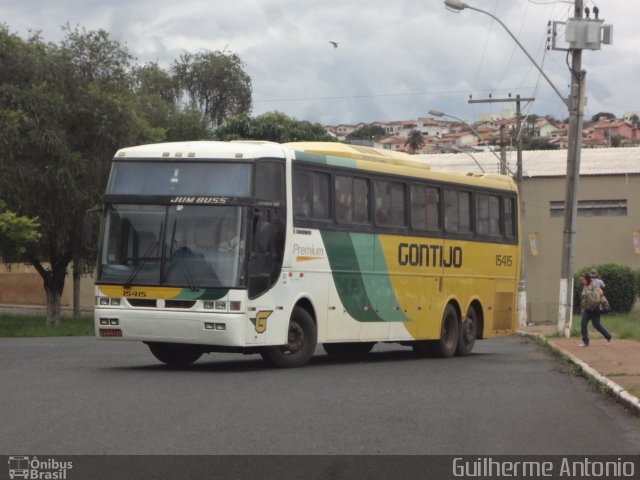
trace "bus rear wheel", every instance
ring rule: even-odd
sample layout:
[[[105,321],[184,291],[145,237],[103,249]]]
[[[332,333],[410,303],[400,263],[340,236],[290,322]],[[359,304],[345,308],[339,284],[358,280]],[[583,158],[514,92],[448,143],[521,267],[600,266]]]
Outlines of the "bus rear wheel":
[[[456,353],[459,356],[466,356],[470,354],[474,346],[478,330],[478,324],[476,310],[471,306],[467,312],[465,321],[461,323]]]
[[[357,359],[366,356],[374,346],[375,342],[349,342],[347,343],[324,343],[323,347],[326,353],[330,356],[338,358],[351,359]]]
[[[265,347],[261,353],[264,360],[275,366],[283,368],[291,368],[303,366],[307,363],[314,353],[317,341],[317,331],[315,323],[310,313],[301,307],[296,306],[293,310],[289,324],[288,335],[288,342],[286,345]]]
[[[457,312],[453,306],[449,304],[445,309],[442,317],[440,338],[437,340],[423,340],[414,342],[412,346],[415,353],[420,356],[425,357],[434,357],[447,358],[451,357],[455,354],[458,343],[459,331],[459,320]]]
[[[202,349],[192,345],[183,344],[161,343],[154,343],[147,343],[152,354],[160,361],[168,365],[178,367],[183,367],[192,364],[201,357],[203,353]]]

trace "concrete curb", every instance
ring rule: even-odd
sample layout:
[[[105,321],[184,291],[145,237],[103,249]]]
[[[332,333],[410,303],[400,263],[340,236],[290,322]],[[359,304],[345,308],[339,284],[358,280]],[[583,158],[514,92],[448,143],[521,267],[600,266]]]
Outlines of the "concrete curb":
[[[603,375],[585,362],[576,357],[568,351],[557,345],[551,340],[543,335],[538,333],[532,333],[519,330],[515,333],[519,335],[531,338],[542,338],[546,339],[550,348],[557,353],[566,356],[570,362],[580,367],[584,374],[598,383],[608,388],[613,395],[619,402],[632,409],[636,414],[640,415],[640,400],[626,391],[626,389]]]

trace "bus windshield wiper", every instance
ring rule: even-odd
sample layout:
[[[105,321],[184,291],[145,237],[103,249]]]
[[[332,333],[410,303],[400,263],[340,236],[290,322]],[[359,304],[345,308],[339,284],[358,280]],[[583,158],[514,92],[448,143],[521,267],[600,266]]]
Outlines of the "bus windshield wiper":
[[[124,288],[130,288],[133,282],[139,273],[146,262],[150,257],[151,252],[156,248],[159,247],[159,239],[151,244],[147,250],[139,260],[140,260],[139,264],[133,270],[130,275],[124,283]],[[163,226],[163,222],[161,222],[160,227],[160,233],[158,238],[161,238],[161,235]]]
[[[188,267],[185,261],[182,257],[179,257],[180,262],[183,268],[183,269],[187,283],[189,287],[193,292],[198,291],[198,289],[195,285],[192,277]]]

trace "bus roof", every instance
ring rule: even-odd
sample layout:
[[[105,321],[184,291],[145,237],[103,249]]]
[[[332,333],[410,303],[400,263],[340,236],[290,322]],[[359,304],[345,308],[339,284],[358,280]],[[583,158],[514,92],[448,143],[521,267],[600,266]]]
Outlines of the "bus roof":
[[[256,158],[270,157],[275,158],[284,158],[284,151],[280,144],[262,141],[237,141],[231,142],[209,141],[194,141],[190,142],[180,142],[152,144],[123,148],[117,151],[115,158],[204,158],[227,159]]]
[[[516,190],[515,183],[511,177],[497,174],[453,173],[432,170],[426,161],[415,156],[406,153],[334,142],[292,142],[283,145],[295,150],[295,159],[301,161],[307,161],[348,168],[413,177],[423,178],[469,185],[479,185],[492,188],[512,190]]]

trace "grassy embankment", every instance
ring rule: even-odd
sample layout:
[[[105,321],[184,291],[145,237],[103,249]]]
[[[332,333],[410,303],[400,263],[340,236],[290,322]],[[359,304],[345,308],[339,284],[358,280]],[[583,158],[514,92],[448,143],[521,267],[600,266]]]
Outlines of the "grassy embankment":
[[[0,313],[0,338],[31,337],[48,337],[71,336],[90,336],[94,335],[93,316],[82,316],[78,318],[70,316],[62,316],[58,328],[47,328],[44,315],[34,314],[10,313]]]
[[[601,324],[613,335],[614,339],[628,339],[640,341],[640,312],[634,311],[626,314],[609,314],[601,316]],[[576,315],[573,319],[572,326],[572,336],[580,337],[580,333],[581,317]],[[589,333],[591,338],[596,338],[601,335],[592,327],[591,321],[589,324]]]

